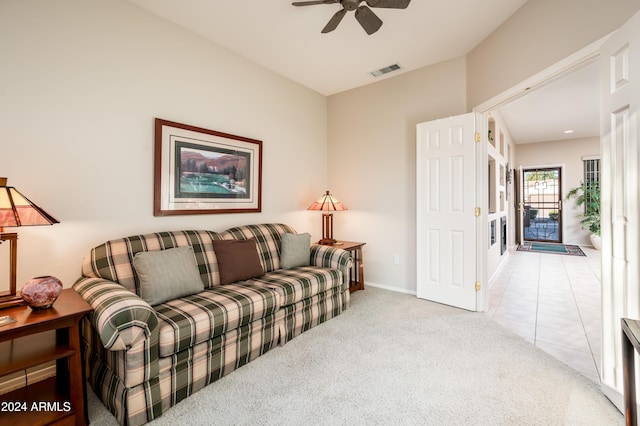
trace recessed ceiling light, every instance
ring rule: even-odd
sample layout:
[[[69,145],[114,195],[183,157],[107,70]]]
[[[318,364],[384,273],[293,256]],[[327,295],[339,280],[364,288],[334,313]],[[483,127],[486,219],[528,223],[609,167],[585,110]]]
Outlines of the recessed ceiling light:
[[[573,130],[566,130],[565,129],[564,134],[570,134],[574,132]]]

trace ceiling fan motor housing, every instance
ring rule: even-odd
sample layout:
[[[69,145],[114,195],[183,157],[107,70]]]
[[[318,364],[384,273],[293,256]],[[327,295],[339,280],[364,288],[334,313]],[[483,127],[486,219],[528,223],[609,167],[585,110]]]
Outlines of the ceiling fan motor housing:
[[[357,9],[362,0],[342,0],[341,3],[344,9],[349,10],[347,11],[352,11]]]

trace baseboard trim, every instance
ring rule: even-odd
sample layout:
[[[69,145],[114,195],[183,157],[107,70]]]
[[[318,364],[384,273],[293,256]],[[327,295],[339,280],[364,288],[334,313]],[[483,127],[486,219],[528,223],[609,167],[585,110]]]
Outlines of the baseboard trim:
[[[30,384],[36,383],[55,376],[56,374],[56,366],[54,362],[53,364],[27,370],[25,379],[24,371],[22,374],[9,378],[5,381],[0,380],[0,395],[5,394],[24,387],[27,383]]]
[[[371,282],[365,281],[365,290],[367,286],[374,287],[382,289],[396,292],[400,293],[409,294],[415,296],[418,294],[415,290],[401,289],[400,288],[383,285]]]
[[[500,274],[504,268],[507,263],[507,259],[511,256],[511,252],[507,249],[501,257],[502,257],[496,268],[491,275],[487,281],[490,289],[493,283]],[[489,311],[489,297],[488,293],[486,299],[487,301],[486,305],[487,309],[485,311]]]
[[[621,413],[625,414],[624,402],[624,398],[622,394],[616,389],[604,383],[601,383],[601,389],[604,394]]]

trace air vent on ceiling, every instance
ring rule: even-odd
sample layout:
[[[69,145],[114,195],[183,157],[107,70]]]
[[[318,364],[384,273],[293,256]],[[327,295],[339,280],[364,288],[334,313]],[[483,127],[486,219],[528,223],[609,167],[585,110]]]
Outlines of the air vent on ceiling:
[[[380,76],[400,69],[400,66],[397,64],[393,64],[386,67],[370,72],[371,75],[375,77],[379,77]]]

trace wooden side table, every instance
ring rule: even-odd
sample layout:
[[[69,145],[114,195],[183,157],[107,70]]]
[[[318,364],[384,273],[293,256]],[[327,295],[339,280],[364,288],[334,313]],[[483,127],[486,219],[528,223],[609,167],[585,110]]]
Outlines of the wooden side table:
[[[358,242],[339,241],[332,246],[349,251],[354,259],[354,264],[350,272],[350,278],[349,289],[351,293],[358,290],[365,290],[364,281],[364,265],[363,261],[362,248],[366,243]]]
[[[640,321],[624,318],[621,319],[622,341],[623,381],[626,425],[637,425],[636,384],[634,359],[635,355],[635,351],[640,351]]]
[[[0,342],[7,341],[48,331],[56,330],[56,347],[37,352],[24,359],[14,360],[11,355],[8,361],[0,362],[0,377],[51,361],[56,361],[56,376],[0,396],[0,424],[15,426],[22,425],[88,425],[85,378],[82,363],[79,324],[81,318],[93,309],[72,289],[64,289],[51,309],[35,311],[26,306],[21,306],[0,310],[0,316],[11,316],[17,321],[0,327]]]

